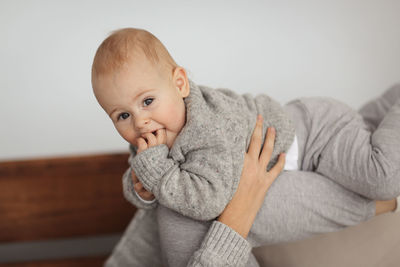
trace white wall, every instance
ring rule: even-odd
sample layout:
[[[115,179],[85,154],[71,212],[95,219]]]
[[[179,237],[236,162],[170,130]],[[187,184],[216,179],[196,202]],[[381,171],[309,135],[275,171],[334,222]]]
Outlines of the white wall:
[[[337,0],[327,1],[204,1],[50,1],[40,0],[32,1],[0,0],[0,160],[127,150],[127,144],[116,132],[107,116],[98,105],[92,93],[90,81],[90,68],[95,51],[100,43],[112,30],[123,27],[137,27],[147,29],[156,35],[167,47],[177,62],[188,69],[194,81],[214,87],[227,87],[240,92],[267,93],[283,103],[298,96],[322,95],[335,97],[357,108],[364,102],[376,96],[393,83],[400,81],[400,1]]]

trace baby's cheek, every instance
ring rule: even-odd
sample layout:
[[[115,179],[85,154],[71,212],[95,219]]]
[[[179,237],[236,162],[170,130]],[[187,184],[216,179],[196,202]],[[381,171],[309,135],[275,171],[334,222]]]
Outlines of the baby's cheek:
[[[133,132],[128,129],[122,128],[122,127],[120,128],[116,127],[117,130],[121,137],[127,141],[129,143],[135,146],[137,146],[137,141],[138,137]]]
[[[185,106],[177,105],[175,106],[170,108],[170,109],[167,114],[171,114],[169,116],[169,124],[173,127],[171,127],[174,132],[179,133],[185,123]]]
[[[136,147],[138,147],[138,138],[136,138],[130,142],[128,141],[130,144]]]
[[[133,145],[133,146],[137,146],[137,139],[129,138],[128,138],[124,136],[122,136],[123,138],[124,139],[129,143]]]

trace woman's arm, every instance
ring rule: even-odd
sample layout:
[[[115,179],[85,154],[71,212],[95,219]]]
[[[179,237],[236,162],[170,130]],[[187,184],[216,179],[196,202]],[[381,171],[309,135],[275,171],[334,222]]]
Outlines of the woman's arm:
[[[245,239],[247,237],[258,211],[263,203],[265,196],[272,183],[283,169],[285,160],[285,155],[281,154],[277,163],[269,172],[265,171],[273,150],[275,136],[275,132],[273,128],[269,128],[267,132],[266,140],[260,154],[262,139],[262,119],[259,115],[252,137],[248,151],[245,155],[244,164],[238,188],[232,199],[219,217],[218,221],[214,221],[202,243],[201,247],[191,258],[188,266],[242,266],[246,263],[250,253],[251,247]]]
[[[283,169],[285,161],[285,154],[281,154],[277,163],[271,170],[267,172],[266,168],[270,160],[274,145],[275,135],[275,131],[272,127],[268,129],[265,143],[260,154],[262,135],[262,119],[257,121],[256,127],[253,133],[249,149],[245,156],[242,173],[238,188],[233,198],[229,203],[221,215],[217,220],[229,226],[243,237],[246,238],[248,233],[263,202],[266,194],[271,185]]]

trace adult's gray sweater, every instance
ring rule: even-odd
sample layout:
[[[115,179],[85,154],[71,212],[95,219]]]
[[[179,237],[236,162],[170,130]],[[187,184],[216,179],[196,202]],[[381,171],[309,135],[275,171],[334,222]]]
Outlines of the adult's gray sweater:
[[[131,166],[123,176],[124,196],[137,207],[147,209],[155,207],[158,203],[189,217],[199,220],[210,220],[215,218],[220,214],[231,199],[238,185],[243,165],[244,159],[256,121],[257,114],[261,114],[264,120],[263,125],[263,139],[268,127],[273,126],[276,130],[275,146],[268,168],[275,164],[279,153],[287,151],[294,139],[295,130],[293,125],[281,105],[265,94],[258,95],[254,97],[249,94],[240,95],[228,89],[215,89],[195,84],[190,80],[190,95],[184,99],[186,110],[186,122],[170,150],[163,144],[149,148],[136,155],[136,147],[130,146],[131,155],[129,161]],[[154,194],[157,201],[151,204],[142,202],[134,192],[131,176],[131,167],[146,189]]]

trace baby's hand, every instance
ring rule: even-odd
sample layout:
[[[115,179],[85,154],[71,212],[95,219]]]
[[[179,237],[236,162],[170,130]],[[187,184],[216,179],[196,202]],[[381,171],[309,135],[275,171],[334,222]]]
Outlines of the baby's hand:
[[[166,134],[165,129],[160,129],[158,130],[157,130],[155,135],[152,133],[146,133],[143,137],[139,137],[137,141],[138,146],[138,150],[137,152],[139,153],[151,147],[161,144],[166,144]]]
[[[142,199],[149,201],[153,200],[155,197],[153,194],[145,189],[142,184],[138,179],[135,173],[134,174],[134,170],[133,169],[131,173],[132,175],[132,180],[134,185],[134,189]]]

